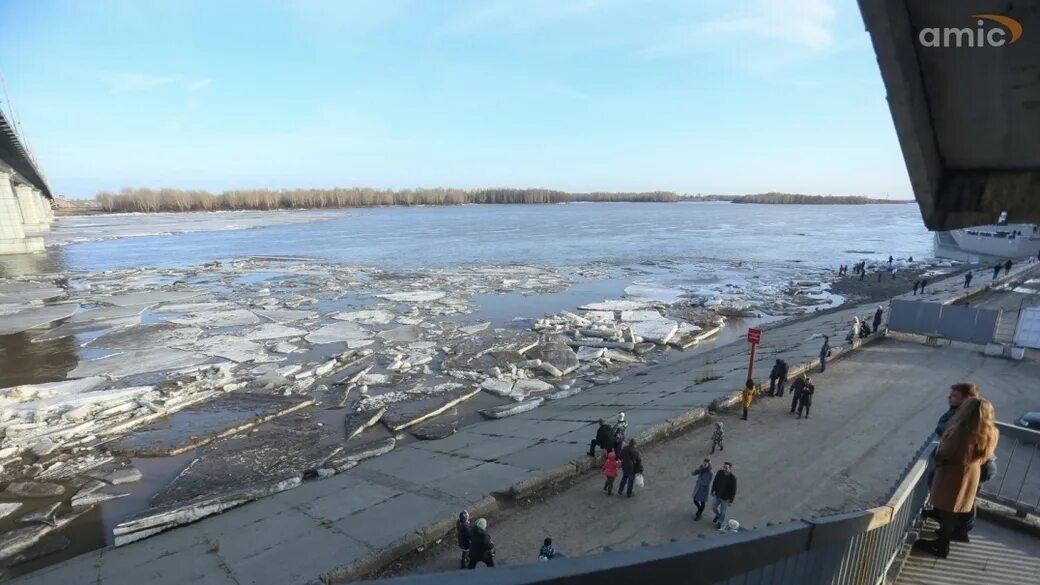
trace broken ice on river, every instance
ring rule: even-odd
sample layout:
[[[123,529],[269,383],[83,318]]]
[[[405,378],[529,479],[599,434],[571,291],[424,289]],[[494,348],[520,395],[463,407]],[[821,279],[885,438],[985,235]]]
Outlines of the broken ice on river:
[[[647,268],[592,264],[580,267],[474,266],[395,271],[309,260],[268,257],[209,263],[188,269],[129,269],[51,277],[0,280],[0,336],[25,333],[34,345],[69,342],[79,358],[64,378],[0,388],[0,483],[19,486],[0,509],[0,514],[15,515],[31,493],[42,494],[49,508],[25,520],[30,526],[45,527],[17,534],[0,548],[0,556],[16,556],[94,506],[110,506],[135,489],[140,472],[130,466],[130,457],[164,457],[194,452],[182,471],[160,490],[150,509],[125,510],[116,531],[119,543],[133,541],[243,502],[349,469],[362,459],[384,453],[409,434],[427,441],[452,434],[471,400],[481,394],[486,418],[506,417],[614,380],[620,372],[710,340],[731,316],[794,314],[813,304],[793,299],[792,291],[825,292],[824,285],[771,285],[748,278],[685,283]],[[561,296],[578,283],[589,283],[579,296]],[[507,299],[516,309],[499,310],[498,299]]]

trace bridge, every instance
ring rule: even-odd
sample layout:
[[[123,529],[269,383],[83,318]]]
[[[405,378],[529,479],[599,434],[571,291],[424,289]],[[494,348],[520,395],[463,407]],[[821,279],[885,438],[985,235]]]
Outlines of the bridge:
[[[0,254],[20,254],[44,251],[43,238],[32,234],[49,230],[53,219],[51,202],[53,196],[47,181],[6,116],[0,111]]]

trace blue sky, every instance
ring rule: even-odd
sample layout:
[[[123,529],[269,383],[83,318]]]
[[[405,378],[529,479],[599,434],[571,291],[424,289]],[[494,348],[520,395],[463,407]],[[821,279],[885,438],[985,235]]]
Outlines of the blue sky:
[[[80,198],[128,186],[222,189],[357,186],[388,188],[518,186],[584,191],[669,190],[686,193],[738,193],[770,191],[912,197],[872,49],[856,5],[852,0],[586,0],[166,1],[0,1],[0,68],[19,121],[57,193]]]

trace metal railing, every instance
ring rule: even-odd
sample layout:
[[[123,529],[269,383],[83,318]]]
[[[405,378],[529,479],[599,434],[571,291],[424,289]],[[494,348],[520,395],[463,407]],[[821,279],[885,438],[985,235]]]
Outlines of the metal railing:
[[[401,578],[390,582],[414,585],[480,584],[497,585],[630,585],[637,583],[701,585],[717,584],[738,585],[768,584],[791,585],[876,585],[883,582],[890,568],[905,553],[908,536],[915,531],[928,492],[927,471],[931,448],[927,444],[907,469],[888,501],[882,506],[862,511],[810,519],[702,540],[697,540],[629,550],[477,571],[458,571]]]
[[[1040,432],[1010,424],[997,422],[1000,435],[996,458],[997,475],[981,486],[980,497],[1013,508],[1019,515],[1040,514]]]

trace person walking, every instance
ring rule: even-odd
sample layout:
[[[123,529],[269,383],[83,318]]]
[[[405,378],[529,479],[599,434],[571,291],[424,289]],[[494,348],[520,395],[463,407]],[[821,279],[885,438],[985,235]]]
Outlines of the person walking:
[[[1001,268],[1001,264],[999,263],[994,266],[993,271],[992,280],[994,280],[998,278]]]
[[[710,459],[705,458],[698,468],[691,472],[691,475],[696,478],[693,488],[692,497],[696,510],[694,520],[698,522],[701,518],[707,502],[712,481],[713,473]]]
[[[466,569],[468,566],[471,543],[471,528],[469,520],[469,514],[467,510],[462,510],[459,515],[459,518],[456,525],[458,546],[461,551],[460,569]]]
[[[937,540],[918,539],[913,547],[941,558],[948,558],[950,545],[959,515],[968,514],[974,506],[980,480],[982,465],[994,456],[999,438],[999,434],[994,423],[995,413],[991,402],[981,398],[969,398],[960,405],[943,434],[935,455],[936,470],[930,493],[930,500],[940,525]]]
[[[919,280],[915,280],[913,284],[913,295],[911,296],[916,296],[920,285],[920,281]]]
[[[743,413],[741,420],[748,420],[749,409],[756,393],[756,389],[753,380],[747,379],[742,395]]]
[[[1004,265],[1005,275],[1008,275],[1012,266],[1012,262],[1009,258],[1005,263]]]
[[[883,317],[884,310],[882,306],[878,306],[874,314],[873,321],[873,330],[875,333],[879,331],[880,327]]]
[[[888,259],[888,262],[889,266],[892,266],[894,259],[892,255],[890,255]]]
[[[860,270],[860,281],[863,281],[865,277],[865,269],[861,267]]]
[[[821,347],[819,355],[820,361],[820,373],[825,372],[827,360],[830,355],[831,351],[829,344],[829,336],[824,334],[824,341]]]
[[[805,389],[806,383],[806,376],[804,373],[799,375],[791,387],[792,401],[790,412],[790,414],[794,414],[799,405]]]
[[[732,464],[729,462],[725,462],[721,471],[716,474],[713,481],[711,491],[713,498],[712,510],[715,516],[713,522],[716,528],[721,528],[724,521],[729,506],[733,504],[737,490],[737,479],[732,470]]]
[[[621,454],[622,474],[622,478],[618,488],[618,494],[621,495],[624,490],[626,497],[632,497],[635,475],[643,473],[643,465],[640,454],[636,447],[636,439],[630,439],[628,445],[623,448]]]
[[[612,495],[615,480],[621,467],[621,462],[619,461],[615,452],[611,451],[607,455],[606,459],[602,467],[602,472],[606,479],[603,489],[609,497]]]
[[[799,402],[797,411],[798,413],[797,419],[803,418],[803,409],[804,411],[804,418],[808,419],[810,410],[812,403],[812,399],[815,392],[815,388],[810,376],[806,375],[804,381],[802,393]]]
[[[604,419],[600,418],[598,421],[598,427],[596,437],[592,441],[589,448],[588,456],[595,457],[595,448],[598,446],[608,452],[614,450],[614,432],[612,428],[605,423]]]
[[[710,453],[714,454],[717,447],[720,451],[724,450],[724,430],[722,421],[717,421],[712,435],[712,444]]]
[[[483,518],[479,518],[474,524],[471,531],[471,541],[470,556],[468,564],[468,569],[474,569],[478,563],[483,562],[488,567],[494,567],[494,556],[495,552],[493,540],[487,530],[487,520]]]
[[[963,288],[967,290],[970,286],[971,282],[973,278],[973,274],[971,271],[967,271],[965,275],[964,280],[964,284]]]
[[[920,284],[920,294],[924,294],[926,285],[927,285],[927,279],[921,279]]]

